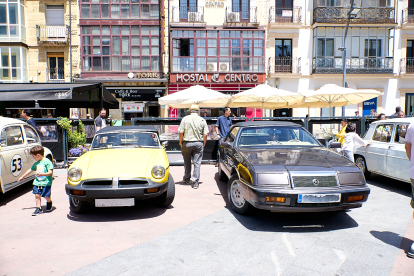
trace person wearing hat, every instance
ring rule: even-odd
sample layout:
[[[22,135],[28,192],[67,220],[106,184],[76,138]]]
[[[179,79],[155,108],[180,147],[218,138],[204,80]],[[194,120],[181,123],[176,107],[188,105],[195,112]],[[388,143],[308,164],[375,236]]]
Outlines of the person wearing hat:
[[[200,171],[201,163],[203,155],[203,151],[207,140],[207,135],[209,131],[207,125],[206,120],[198,115],[200,109],[198,105],[193,104],[190,108],[190,115],[185,116],[181,121],[178,131],[179,131],[179,141],[184,161],[184,175],[183,179],[186,184],[190,184],[192,188],[196,189],[199,187]],[[194,168],[193,174],[191,179],[191,158],[193,158]]]

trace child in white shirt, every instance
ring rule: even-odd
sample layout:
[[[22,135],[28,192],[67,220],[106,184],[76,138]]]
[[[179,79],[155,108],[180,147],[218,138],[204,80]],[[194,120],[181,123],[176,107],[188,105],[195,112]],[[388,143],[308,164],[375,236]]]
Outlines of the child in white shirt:
[[[356,130],[355,124],[351,123],[349,123],[346,128],[345,131],[345,136],[344,143],[342,147],[343,151],[350,161],[354,162],[354,153],[357,148],[361,146],[367,146],[370,144],[365,141],[357,134],[355,132],[355,128]]]

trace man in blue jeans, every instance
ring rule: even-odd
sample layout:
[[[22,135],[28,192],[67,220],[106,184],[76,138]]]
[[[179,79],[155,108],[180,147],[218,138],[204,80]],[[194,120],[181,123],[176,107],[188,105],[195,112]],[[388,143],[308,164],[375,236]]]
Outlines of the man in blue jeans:
[[[229,132],[232,125],[232,121],[230,117],[231,111],[230,107],[225,107],[224,110],[224,115],[220,116],[217,121],[215,128],[215,131],[218,135],[219,139],[218,144],[220,144],[221,139],[225,137],[228,133]],[[218,167],[219,161],[219,150],[217,153],[216,167]]]

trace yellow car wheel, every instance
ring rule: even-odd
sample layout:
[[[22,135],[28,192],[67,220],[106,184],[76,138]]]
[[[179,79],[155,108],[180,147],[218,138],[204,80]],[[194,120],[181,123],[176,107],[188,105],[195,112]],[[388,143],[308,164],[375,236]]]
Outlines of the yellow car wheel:
[[[153,203],[158,207],[168,207],[173,202],[175,195],[175,183],[171,174],[169,174],[167,189],[164,193],[157,197],[153,198],[152,199]]]
[[[70,196],[69,195],[70,210],[75,213],[78,214],[85,213],[90,205],[90,202],[82,201],[80,201]]]

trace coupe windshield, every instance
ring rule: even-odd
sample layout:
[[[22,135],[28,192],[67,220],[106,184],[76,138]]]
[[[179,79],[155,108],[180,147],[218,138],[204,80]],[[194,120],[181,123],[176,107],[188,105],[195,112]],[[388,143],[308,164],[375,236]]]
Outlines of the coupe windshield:
[[[321,146],[316,139],[303,129],[298,127],[278,126],[267,126],[265,127],[253,127],[243,128],[240,134],[238,142],[238,147],[255,146],[265,147],[268,146],[312,146]]]
[[[103,133],[95,136],[92,143],[92,149],[102,148],[121,147],[160,147],[158,136],[156,133],[146,132],[119,132],[117,133]]]

